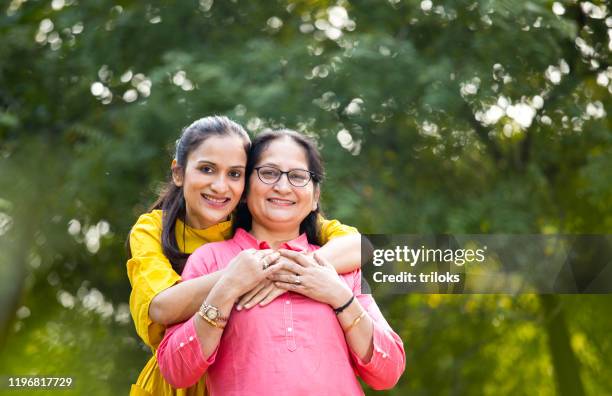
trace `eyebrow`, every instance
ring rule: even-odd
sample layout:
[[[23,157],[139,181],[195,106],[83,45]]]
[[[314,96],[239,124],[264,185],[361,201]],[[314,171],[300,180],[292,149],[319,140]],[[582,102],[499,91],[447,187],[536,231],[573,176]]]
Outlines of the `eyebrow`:
[[[277,168],[280,170],[281,170],[281,168],[278,164],[274,163],[268,162],[267,163],[263,163],[258,165],[258,167],[265,166],[269,166]],[[289,171],[292,170],[308,170],[306,171],[310,170],[306,167],[307,168],[293,168],[289,169]]]
[[[197,164],[208,164],[212,165],[217,166],[219,165],[211,161],[205,160],[199,160],[198,159]],[[243,165],[232,165],[228,167],[231,168],[240,168],[244,169],[247,168]]]

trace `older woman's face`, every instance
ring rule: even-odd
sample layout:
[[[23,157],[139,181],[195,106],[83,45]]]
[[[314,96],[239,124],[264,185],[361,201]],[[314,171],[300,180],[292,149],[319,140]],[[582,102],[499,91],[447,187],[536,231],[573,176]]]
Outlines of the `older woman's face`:
[[[259,223],[270,230],[281,230],[292,231],[299,228],[300,222],[312,211],[318,206],[319,190],[311,180],[304,187],[296,187],[289,182],[287,174],[283,174],[277,182],[270,184],[264,183],[258,176],[257,171],[253,171],[249,179],[249,192],[247,198],[247,205],[255,223]],[[272,141],[263,153],[255,166],[257,168],[262,166],[271,167],[286,172],[297,169],[309,171],[306,153],[302,147],[290,138],[284,137]]]

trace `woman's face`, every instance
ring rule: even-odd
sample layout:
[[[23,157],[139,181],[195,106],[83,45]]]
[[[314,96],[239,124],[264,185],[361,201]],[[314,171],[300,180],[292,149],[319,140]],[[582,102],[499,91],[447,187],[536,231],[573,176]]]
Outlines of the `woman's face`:
[[[243,140],[238,136],[230,135],[228,136],[213,136],[206,139],[194,150],[188,155],[184,173],[176,166],[176,160],[172,165],[174,183],[178,186],[183,186],[183,192],[186,204],[187,224],[194,228],[201,229],[209,227],[226,220],[238,203],[243,192],[245,180],[244,176],[247,157],[245,152]]]
[[[257,171],[253,171],[249,179],[249,192],[247,198],[247,205],[253,219],[253,226],[260,225],[271,231],[288,231],[295,232],[304,218],[317,207],[319,195],[319,188],[315,187],[312,180],[306,185],[302,187],[296,187],[289,183],[287,175],[283,174],[277,182],[272,184],[266,184],[259,179]],[[255,167],[268,166],[273,167],[285,172],[296,169],[309,170],[306,153],[302,147],[290,138],[283,137],[272,141],[262,154]]]

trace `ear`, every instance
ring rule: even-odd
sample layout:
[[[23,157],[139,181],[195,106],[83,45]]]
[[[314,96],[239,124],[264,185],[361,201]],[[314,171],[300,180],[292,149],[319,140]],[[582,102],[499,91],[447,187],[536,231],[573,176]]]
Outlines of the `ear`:
[[[173,159],[171,165],[172,179],[174,183],[177,187],[182,187],[183,183],[183,174],[182,169],[178,164],[176,160],[177,159]]]
[[[312,211],[314,211],[318,208],[318,204],[320,197],[320,189],[318,185],[317,185],[314,190],[313,195],[314,193],[313,202]]]

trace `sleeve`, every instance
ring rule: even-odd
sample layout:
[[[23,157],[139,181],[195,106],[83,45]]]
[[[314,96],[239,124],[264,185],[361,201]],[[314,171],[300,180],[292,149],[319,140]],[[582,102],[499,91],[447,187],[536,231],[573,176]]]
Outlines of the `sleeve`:
[[[355,234],[359,234],[359,232],[356,228],[342,224],[337,220],[328,220],[320,216],[318,220],[320,225],[321,233],[321,245],[323,245],[332,239],[343,236]]]
[[[405,368],[405,353],[403,343],[398,334],[394,332],[385,319],[376,303],[370,294],[361,294],[361,270],[355,271],[355,280],[353,290],[354,294],[373,322],[373,353],[369,362],[364,362],[349,348],[356,372],[365,382],[375,390],[390,389],[398,382]]]
[[[217,355],[218,347],[207,360],[203,355],[195,327],[195,324],[196,316],[180,324],[169,327],[164,337],[157,350],[157,359],[160,370],[162,374],[169,384],[177,388],[185,388],[194,385],[205,373],[209,366],[213,364]]]
[[[171,264],[162,251],[161,242],[161,212],[157,215],[153,212],[141,216],[130,232],[129,241],[132,256],[127,263],[127,272],[132,288],[130,296],[130,311],[138,334],[147,345],[154,347],[160,342],[165,330],[165,326],[152,322],[149,316],[149,306],[155,295],[178,282],[181,278],[173,269]]]
[[[192,386],[202,377],[210,365],[214,363],[217,354],[218,346],[209,358],[205,358],[202,353],[201,345],[195,327],[196,314],[192,318],[180,324],[172,326],[167,329],[156,353],[160,371],[169,384],[177,388],[183,388]],[[211,272],[208,263],[216,263],[213,250],[207,244],[195,250],[188,260],[182,275],[185,281]]]

